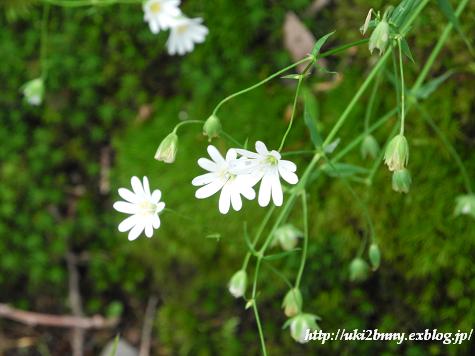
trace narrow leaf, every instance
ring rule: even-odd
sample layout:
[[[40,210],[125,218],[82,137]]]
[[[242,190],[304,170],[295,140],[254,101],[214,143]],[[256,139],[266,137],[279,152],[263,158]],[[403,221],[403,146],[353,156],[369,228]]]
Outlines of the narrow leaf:
[[[402,51],[406,57],[408,57],[415,65],[415,62],[412,55],[411,51],[406,39],[404,37],[401,42],[401,47]]]
[[[329,164],[327,163],[321,166],[322,171],[331,177],[347,177],[352,176],[356,174],[360,174],[365,175],[370,171],[363,167],[358,166],[350,164],[342,163],[337,163]]]
[[[321,48],[325,43],[329,37],[335,33],[335,31],[329,33],[318,39],[313,48],[311,55],[316,59],[321,49]]]
[[[472,53],[473,50],[470,43],[461,28],[460,23],[456,14],[455,13],[453,8],[449,1],[450,0],[437,0],[438,6],[460,35],[467,46]]]
[[[435,78],[423,85],[416,91],[412,93],[416,98],[421,99],[427,99],[431,94],[437,90],[440,85],[444,82],[452,75],[454,71],[451,70]]]
[[[295,248],[295,249],[288,251],[280,253],[269,255],[262,258],[267,261],[271,261],[283,258],[294,253],[301,250],[299,249],[301,248]]]

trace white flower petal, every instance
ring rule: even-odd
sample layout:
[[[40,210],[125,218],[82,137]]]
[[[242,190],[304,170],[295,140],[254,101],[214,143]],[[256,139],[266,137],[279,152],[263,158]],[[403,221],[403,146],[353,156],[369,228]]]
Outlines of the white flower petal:
[[[195,196],[196,198],[201,199],[207,198],[213,195],[217,192],[224,186],[226,182],[223,180],[219,179],[212,182],[200,188],[196,191]]]
[[[154,190],[151,196],[151,200],[153,204],[157,204],[160,200],[161,196],[161,191],[159,189],[155,189],[157,190]]]
[[[232,191],[231,194],[230,199],[231,197],[231,203],[234,210],[237,211],[241,210],[242,206],[241,194],[237,191]]]
[[[157,214],[153,216],[153,222],[152,220],[153,228],[158,229],[160,226],[160,219],[158,215]]]
[[[149,182],[148,177],[144,176],[143,179],[143,190],[146,196],[149,197],[151,196]]]
[[[134,193],[128,189],[124,188],[120,188],[118,191],[119,195],[125,200],[131,203],[136,203],[140,201],[140,198]]]
[[[157,204],[156,209],[156,213],[160,213],[165,207],[166,206],[164,202],[161,202]]]
[[[276,206],[281,206],[283,202],[283,195],[282,188],[278,174],[276,174],[272,176],[272,181],[271,179],[272,186],[271,191],[272,189],[272,199],[273,201]]]
[[[288,160],[280,160],[278,164],[280,170],[280,168],[287,170],[287,171],[296,172],[297,168],[297,166],[292,162]]]
[[[124,232],[128,231],[134,227],[138,222],[139,220],[136,215],[133,215],[128,217],[119,224],[118,229],[120,232]]]
[[[217,178],[216,174],[214,173],[208,173],[195,177],[192,181],[192,185],[196,186],[200,186],[205,185],[210,183]]]
[[[263,156],[267,156],[269,153],[269,152],[265,144],[261,141],[256,141],[255,146],[257,153]]]
[[[283,179],[290,184],[296,184],[298,181],[298,176],[294,173],[285,169],[284,169],[279,166],[279,173],[282,178]]]
[[[236,152],[240,155],[245,156],[243,157],[254,158],[260,158],[259,154],[256,153],[248,150],[242,149],[235,149]]]
[[[141,197],[145,196],[144,195],[144,192],[141,181],[140,180],[138,177],[135,176],[131,178],[131,185],[135,194]]]
[[[229,184],[225,184],[221,192],[219,200],[219,210],[222,214],[226,214],[229,212],[231,195],[230,185]]]
[[[122,213],[131,214],[135,214],[137,211],[137,206],[134,204],[126,202],[120,201],[119,202],[115,202],[113,206],[114,209]]]
[[[217,170],[218,168],[217,164],[214,162],[206,158],[200,158],[198,161],[198,165],[202,168],[208,171],[213,172]]]
[[[207,149],[208,153],[214,162],[218,163],[218,164],[226,162],[218,150],[213,145],[209,145]]]
[[[145,227],[143,223],[138,223],[140,224],[135,225],[130,231],[128,235],[128,240],[131,241],[132,241],[138,238],[139,235],[141,234]]]
[[[272,180],[271,182],[272,176],[272,175],[268,174],[264,175],[261,182],[259,191],[258,202],[261,207],[264,207],[268,205],[270,201],[271,196]]]
[[[152,223],[152,221],[149,221],[145,226],[145,235],[149,238],[153,236],[154,229]]]

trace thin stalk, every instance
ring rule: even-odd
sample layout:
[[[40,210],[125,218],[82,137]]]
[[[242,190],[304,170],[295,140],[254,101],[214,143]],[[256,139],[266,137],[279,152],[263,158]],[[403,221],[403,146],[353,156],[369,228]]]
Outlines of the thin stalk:
[[[221,129],[220,134],[221,135],[233,143],[233,144],[238,146],[239,147],[244,147],[244,145],[243,145],[233,137],[233,136]]]
[[[399,63],[400,76],[401,84],[401,120],[400,135],[404,135],[405,117],[405,88],[404,77],[403,62],[402,49],[401,40],[399,37],[398,41]]]
[[[286,131],[281,141],[278,151],[279,152],[282,150],[283,146],[288,135],[291,130],[293,123],[296,111],[296,109],[300,92],[302,82],[305,75],[305,70],[299,77],[299,78],[295,95],[292,110],[290,121]],[[306,67],[310,69],[310,66]]]
[[[304,190],[301,195],[302,199],[303,222],[304,230],[304,238],[302,254],[300,265],[295,284],[295,288],[299,288],[301,280],[305,266],[307,255],[309,235],[308,220],[308,207],[307,202],[306,191]]]
[[[265,84],[275,78],[283,74],[289,70],[294,68],[301,64],[314,60],[310,57],[306,57],[301,60],[286,67],[273,74],[259,82],[249,87],[237,92],[230,95],[219,102],[213,111],[213,114],[216,115],[221,106],[230,100],[236,97],[251,91]]]
[[[260,238],[263,232],[265,227],[270,219],[275,209],[275,208],[274,204],[267,210],[266,214],[259,227],[253,242],[253,247],[255,247],[259,241]],[[251,252],[248,252],[245,257],[242,269],[245,270],[247,267],[249,260],[251,256]]]
[[[216,114],[217,112],[223,104],[232,99],[255,89],[265,84],[273,79],[298,66],[306,62],[313,62],[314,58],[310,56],[305,58],[304,58],[299,61],[284,68],[266,78],[259,82],[249,87],[237,92],[232,94],[220,101],[213,111],[213,114]],[[321,58],[327,57],[331,55],[337,54],[342,52],[349,48],[363,44],[368,42],[368,40],[364,39],[340,46],[331,50],[322,53],[317,56],[317,60]]]
[[[416,105],[418,109],[422,115],[424,119],[435,132],[439,137],[442,142],[458,166],[462,175],[464,179],[465,188],[469,194],[472,194],[473,190],[471,181],[462,160],[453,146],[443,132],[439,128],[432,119],[427,111],[421,105]]]
[[[178,129],[183,126],[189,124],[202,124],[205,122],[202,120],[188,120],[181,122],[176,125],[173,130],[174,133],[177,133]]]
[[[41,59],[41,76],[44,82],[46,81],[48,73],[47,49],[48,45],[48,23],[50,10],[50,6],[46,3],[43,7],[41,30],[40,61]]]
[[[372,115],[376,97],[377,97],[378,90],[381,82],[382,73],[384,69],[383,67],[380,72],[378,72],[370,97],[365,116],[365,131],[367,135],[369,133],[368,132],[370,121]]]
[[[257,281],[260,270],[260,266],[262,261],[262,256],[259,256],[257,260],[254,276],[252,294],[252,304],[258,328],[260,341],[261,343],[261,347],[263,355],[266,356],[267,354],[265,340],[263,331],[259,314],[257,306],[256,296],[257,286]]]

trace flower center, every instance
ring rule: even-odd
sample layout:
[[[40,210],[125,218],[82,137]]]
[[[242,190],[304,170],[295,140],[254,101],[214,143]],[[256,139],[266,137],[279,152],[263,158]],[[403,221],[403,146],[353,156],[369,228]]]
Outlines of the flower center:
[[[161,4],[157,2],[156,2],[152,4],[150,8],[151,12],[155,14],[159,13],[161,10]]]
[[[279,160],[275,157],[271,155],[270,155],[266,157],[266,162],[271,165],[273,166],[277,165],[278,161]]]
[[[188,25],[180,25],[179,27],[178,25],[176,31],[180,34],[182,34],[186,32],[188,28]]]
[[[138,214],[142,216],[146,216],[155,214],[156,212],[156,204],[154,204],[147,200],[145,200],[138,204],[138,210],[139,210]]]

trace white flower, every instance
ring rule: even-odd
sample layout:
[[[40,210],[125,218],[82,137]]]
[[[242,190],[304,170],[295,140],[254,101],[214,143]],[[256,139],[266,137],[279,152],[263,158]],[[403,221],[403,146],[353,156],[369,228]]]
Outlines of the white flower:
[[[184,55],[185,53],[193,51],[195,43],[203,43],[208,33],[208,29],[202,23],[202,18],[196,18],[192,19],[184,17],[179,17],[174,23],[167,42],[167,47],[169,55],[176,55],[174,54]]]
[[[219,201],[219,211],[223,214],[228,213],[231,204],[234,210],[239,211],[242,207],[241,195],[250,200],[255,199],[255,192],[252,187],[252,183],[248,174],[238,175],[234,174],[231,170],[237,160],[237,152],[233,149],[228,149],[225,160],[215,146],[209,145],[207,150],[212,160],[205,158],[198,159],[198,165],[209,172],[193,179],[191,183],[195,186],[202,186],[195,193],[196,198],[201,199],[207,198],[213,195],[217,192],[221,190]]]
[[[149,0],[143,3],[144,16],[144,20],[149,24],[150,29],[152,33],[157,34],[162,30],[168,29],[173,26],[177,17],[181,15],[181,11],[179,8],[180,0]]]
[[[160,225],[159,213],[165,208],[165,202],[160,202],[161,194],[160,190],[154,190],[151,194],[149,186],[149,182],[147,177],[143,177],[143,185],[140,179],[134,176],[131,180],[131,184],[133,192],[125,188],[119,188],[119,195],[126,201],[121,201],[115,202],[113,206],[117,211],[132,215],[121,222],[118,227],[119,231],[124,232],[129,231],[128,238],[131,241],[135,240],[144,230],[147,237],[152,237],[154,229],[158,229]]]
[[[299,180],[295,173],[297,168],[293,162],[281,159],[280,153],[274,150],[269,151],[263,142],[257,141],[255,145],[257,153],[242,149],[235,149],[239,154],[248,159],[241,162],[239,170],[242,172],[249,172],[253,178],[254,184],[261,180],[258,199],[259,205],[263,207],[268,205],[272,195],[272,200],[276,206],[281,206],[283,202],[283,194],[280,177],[290,184],[296,184]]]

